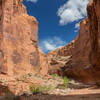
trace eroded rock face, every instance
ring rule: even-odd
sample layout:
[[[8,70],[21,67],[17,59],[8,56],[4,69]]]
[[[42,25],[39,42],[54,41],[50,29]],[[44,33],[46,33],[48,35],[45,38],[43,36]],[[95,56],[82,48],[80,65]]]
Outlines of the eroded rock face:
[[[34,73],[39,72],[39,73],[41,72],[41,68],[47,69],[48,68],[48,64],[46,62],[46,65],[42,66],[43,61],[42,63],[41,61],[43,58],[45,63],[45,60],[46,60],[45,55],[44,55],[40,55],[41,52],[39,51],[38,40],[38,24],[37,20],[33,17],[32,16],[28,16],[27,13],[26,9],[22,2],[22,0],[0,0],[0,72],[3,73],[10,75],[16,75],[28,73],[32,72]],[[47,73],[47,70],[44,72]],[[42,58],[41,60],[41,56],[42,56]]]
[[[70,77],[75,77],[73,78],[81,79],[82,81],[86,80],[84,81],[88,81],[88,79],[90,80],[92,79],[92,75],[88,75],[91,73],[91,69],[90,66],[91,68],[90,58],[89,60],[91,46],[90,45],[89,33],[89,29],[88,20],[86,19],[87,20],[83,20],[80,24],[80,29],[79,34],[74,44],[74,49],[72,53],[72,57],[70,61],[67,63],[66,64],[63,70],[64,70],[65,74],[66,75]]]
[[[72,53],[74,49],[74,41],[75,43],[74,39],[72,42],[65,46],[57,49],[48,53],[47,55],[49,64],[49,72],[48,70],[49,74],[56,74],[56,73],[60,75],[63,75],[64,73],[64,71],[62,69],[65,65],[68,61],[69,63],[69,61],[72,57]]]
[[[75,40],[75,45],[74,52],[72,54],[72,60],[71,62],[66,64],[65,69],[65,74],[69,76],[69,77],[73,77],[81,80],[84,82],[99,82],[100,80],[100,76],[99,78],[100,74],[100,44],[99,42],[100,38],[99,33],[100,35],[100,9],[99,11],[100,7],[100,0],[90,0],[90,4],[89,2],[87,9],[88,15],[87,19],[81,22],[80,27],[80,32],[78,37],[76,41]]]
[[[62,69],[63,74],[69,77],[74,78],[80,80],[84,82],[93,83],[100,82],[100,35],[99,37],[100,33],[100,0],[90,0],[90,3],[89,3],[87,8],[88,16],[85,21],[84,19],[80,24],[80,31],[78,36],[75,40],[74,44],[74,48],[72,52],[71,52],[72,57],[67,61],[65,65]],[[67,51],[65,52],[70,52],[68,51]]]
[[[87,9],[88,11],[89,26],[89,30],[91,45],[91,56],[90,59],[91,57],[91,62],[93,66],[98,68],[99,71],[100,69],[100,9],[99,11],[100,7],[100,0],[94,0],[90,2]]]

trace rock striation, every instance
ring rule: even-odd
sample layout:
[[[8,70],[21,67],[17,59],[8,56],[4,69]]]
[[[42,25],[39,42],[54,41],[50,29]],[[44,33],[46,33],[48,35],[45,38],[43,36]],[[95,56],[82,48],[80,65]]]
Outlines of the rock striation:
[[[91,1],[88,6],[87,11],[88,9],[88,15],[89,27],[89,31],[91,46],[91,50],[90,61],[94,67],[95,68],[99,71],[100,71],[100,9],[99,11],[100,7],[100,0],[92,0],[94,1],[91,0]]]
[[[57,49],[48,53],[47,55],[50,56],[48,55],[54,56],[58,56],[56,55],[63,56],[70,56],[72,54],[74,47],[74,43],[75,41],[74,40],[72,41],[67,45],[63,47]]]
[[[75,43],[74,39],[72,42],[65,46],[57,49],[48,53],[47,55],[49,64],[49,72],[48,70],[49,74],[56,74],[56,73],[60,75],[63,75],[64,71],[62,69],[65,65],[68,61],[69,63],[69,61],[72,57],[72,53],[74,49],[74,41]]]
[[[87,9],[87,14],[88,14],[87,18],[80,23],[80,29],[79,34],[75,40],[75,41],[73,45],[73,49],[71,53],[72,57],[68,60],[62,69],[63,74],[68,76],[69,77],[77,79],[84,82],[91,83],[96,83],[100,82],[100,51],[100,20],[100,0],[90,0],[90,4],[89,2]],[[65,50],[64,52],[70,52],[66,50]],[[63,53],[64,54],[66,55],[66,53]],[[63,50],[61,51],[63,52]],[[58,50],[57,51],[58,53]],[[55,55],[55,52],[54,53]]]
[[[99,82],[100,80],[100,51],[99,53],[100,49],[100,41],[99,43],[100,37],[99,38],[100,30],[100,9],[99,11],[100,7],[100,1],[98,0],[90,0],[90,3],[88,4],[87,11],[88,15],[86,20],[82,21],[80,25],[80,32],[78,38],[75,43],[75,48],[73,53],[72,54],[72,61],[71,66],[66,69],[66,74],[69,76],[76,77],[76,78],[81,80],[85,82]],[[68,69],[70,69],[69,73],[68,70]]]
[[[40,51],[38,43],[38,24],[37,20],[33,17],[28,15],[25,7],[22,0],[0,0],[0,73],[11,75],[18,75],[28,73],[39,73],[46,74],[48,69],[48,63],[45,55],[41,52]]]

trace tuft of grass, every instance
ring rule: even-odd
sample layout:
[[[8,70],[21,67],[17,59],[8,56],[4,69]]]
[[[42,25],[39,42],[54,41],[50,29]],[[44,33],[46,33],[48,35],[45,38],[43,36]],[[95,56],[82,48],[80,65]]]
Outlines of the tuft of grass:
[[[63,89],[67,89],[69,84],[69,81],[67,77],[65,76],[63,79],[63,84],[58,84],[56,88]]]
[[[67,77],[64,77],[64,85],[67,89],[68,87],[69,81]]]
[[[29,89],[30,87],[30,92],[35,94],[40,93],[45,93],[49,91],[50,89],[50,87],[44,86],[40,86],[30,85]]]
[[[35,85],[30,85],[30,87],[29,88],[31,93],[39,93],[40,92],[38,87],[34,86]]]

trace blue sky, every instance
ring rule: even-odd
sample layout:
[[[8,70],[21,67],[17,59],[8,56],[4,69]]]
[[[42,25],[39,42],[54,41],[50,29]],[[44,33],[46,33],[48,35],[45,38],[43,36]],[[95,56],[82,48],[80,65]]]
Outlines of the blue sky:
[[[48,53],[50,51],[65,45],[69,43],[70,42],[75,39],[78,34],[79,28],[79,22],[85,18],[86,18],[86,7],[89,1],[90,0],[23,0],[25,5],[27,8],[27,10],[28,14],[35,17],[39,23],[39,31],[38,35],[39,39],[39,45],[42,50],[44,53]]]

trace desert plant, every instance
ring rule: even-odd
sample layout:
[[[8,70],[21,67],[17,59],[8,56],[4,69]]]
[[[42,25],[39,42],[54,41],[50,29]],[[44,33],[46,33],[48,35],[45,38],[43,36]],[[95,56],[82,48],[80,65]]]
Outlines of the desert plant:
[[[64,77],[63,80],[63,84],[60,84],[56,87],[60,89],[64,89],[68,88],[69,81],[67,77]]]
[[[30,92],[33,93],[44,93],[49,91],[50,89],[50,87],[44,86],[38,86],[30,85]]]
[[[67,77],[64,77],[64,85],[67,89],[68,87],[69,81]]]
[[[40,92],[38,87],[34,86],[35,85],[30,85],[30,87],[29,88],[31,93],[39,93]]]
[[[51,88],[52,87],[46,86],[39,86],[39,89],[41,93],[45,93],[49,91]]]

